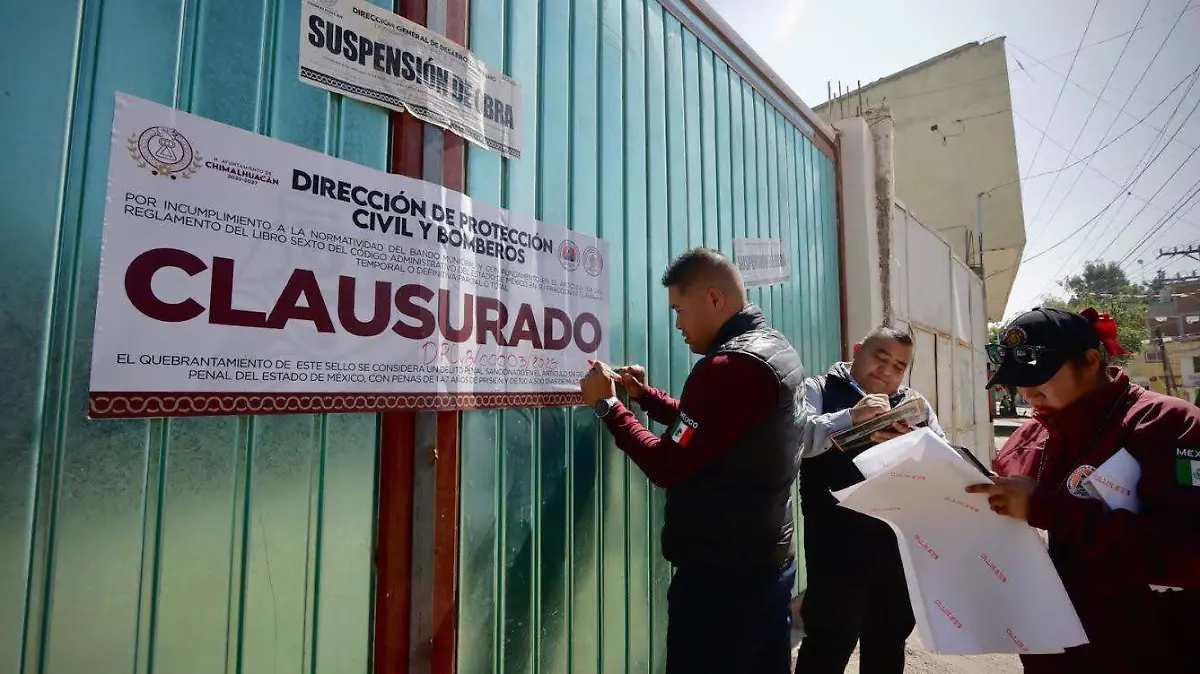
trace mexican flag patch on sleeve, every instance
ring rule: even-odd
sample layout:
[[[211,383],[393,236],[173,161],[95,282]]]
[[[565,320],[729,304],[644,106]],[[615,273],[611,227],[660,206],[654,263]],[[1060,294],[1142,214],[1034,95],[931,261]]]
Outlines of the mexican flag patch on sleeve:
[[[1200,487],[1200,449],[1194,448],[1176,448],[1176,483],[1181,486]]]
[[[671,441],[682,447],[687,447],[695,433],[697,428],[697,424],[685,414],[681,412],[672,429],[670,437]]]

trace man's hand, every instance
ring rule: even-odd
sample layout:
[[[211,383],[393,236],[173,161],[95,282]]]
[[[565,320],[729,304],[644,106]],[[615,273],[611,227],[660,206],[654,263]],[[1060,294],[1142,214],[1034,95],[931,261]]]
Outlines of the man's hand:
[[[632,400],[636,400],[644,394],[647,384],[645,369],[639,365],[631,365],[615,369],[616,373],[621,376],[621,382],[625,390]]]
[[[850,411],[850,415],[852,424],[857,425],[892,410],[887,396],[880,394],[869,394],[862,398]]]
[[[616,396],[615,387],[613,382],[604,371],[605,364],[596,361],[580,383],[582,394],[587,405],[594,406],[598,401]]]
[[[900,421],[887,428],[872,433],[871,440],[876,443],[881,443],[896,438],[913,431],[913,427],[909,426],[907,422]]]
[[[989,495],[989,503],[992,511],[997,514],[1011,517],[1027,522],[1030,499],[1037,485],[1035,478],[1026,476],[999,477],[994,484],[978,484],[967,487],[966,492],[971,493],[985,493]]]
[[[802,610],[804,595],[802,594],[792,598],[789,606],[794,629],[796,626],[802,627]]]

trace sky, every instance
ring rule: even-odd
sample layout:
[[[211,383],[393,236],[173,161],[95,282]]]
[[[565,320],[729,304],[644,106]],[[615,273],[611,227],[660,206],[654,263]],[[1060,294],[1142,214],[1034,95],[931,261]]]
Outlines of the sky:
[[[970,42],[1005,36],[1027,239],[1022,263],[1007,306],[1006,319],[1035,306],[1045,297],[1063,295],[1060,283],[1095,258],[1118,262],[1133,281],[1143,281],[1163,269],[1170,275],[1200,273],[1200,262],[1186,258],[1158,258],[1159,248],[1200,246],[1200,45],[1200,0],[834,0],[709,0],[711,4],[811,108],[827,100],[827,84],[870,82]]]

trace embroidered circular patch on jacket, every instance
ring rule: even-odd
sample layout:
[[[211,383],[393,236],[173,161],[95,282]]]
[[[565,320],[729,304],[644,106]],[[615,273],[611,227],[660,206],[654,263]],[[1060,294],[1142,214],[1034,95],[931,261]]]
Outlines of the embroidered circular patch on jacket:
[[[1068,478],[1066,484],[1066,488],[1069,493],[1077,498],[1086,499],[1093,498],[1084,485],[1081,483],[1097,469],[1093,466],[1087,465],[1081,465],[1072,472]]]

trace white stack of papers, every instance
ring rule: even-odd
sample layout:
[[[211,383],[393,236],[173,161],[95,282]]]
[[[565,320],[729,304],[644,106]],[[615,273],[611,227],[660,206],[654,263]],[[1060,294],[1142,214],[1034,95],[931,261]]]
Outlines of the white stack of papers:
[[[919,634],[925,648],[939,653],[962,655],[990,653],[1056,653],[1088,642],[1077,615],[1036,530],[1021,521],[990,512],[986,495],[965,493],[965,486],[991,481],[956,453],[945,441],[925,428],[873,447],[854,460],[867,480],[833,494],[843,506],[888,522],[896,532]]]
[[[1140,466],[1136,460],[1127,450],[1123,448],[1082,481],[1084,488],[1095,497],[1102,501],[1112,510],[1124,509],[1134,513],[1139,512],[1139,502],[1137,496],[1137,486],[1141,476]]]

